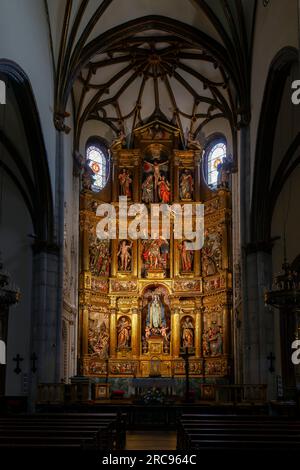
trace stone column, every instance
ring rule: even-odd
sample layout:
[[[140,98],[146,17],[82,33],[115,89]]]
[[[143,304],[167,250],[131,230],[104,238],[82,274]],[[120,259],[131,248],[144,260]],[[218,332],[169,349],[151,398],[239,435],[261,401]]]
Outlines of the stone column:
[[[267,252],[252,250],[253,247],[249,247],[246,257],[246,281],[247,305],[244,315],[243,324],[244,350],[244,383],[255,384],[268,384],[269,397],[271,396],[275,386],[274,375],[269,370],[268,356],[270,352],[274,352],[274,322],[273,311],[264,305],[264,293],[269,287],[271,276],[271,254]]]

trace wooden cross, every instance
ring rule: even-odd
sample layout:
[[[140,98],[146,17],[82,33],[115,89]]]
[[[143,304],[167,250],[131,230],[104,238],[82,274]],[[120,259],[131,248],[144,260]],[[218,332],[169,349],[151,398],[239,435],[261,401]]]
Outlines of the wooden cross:
[[[32,366],[31,370],[34,374],[37,371],[36,362],[38,358],[37,357],[36,353],[34,351],[31,355],[30,359],[32,362]]]
[[[185,346],[184,351],[185,352],[180,353],[180,356],[184,359],[185,363],[185,368],[186,384],[185,397],[185,401],[188,402],[189,400],[189,357],[194,355],[194,352],[189,352],[189,348]]]
[[[269,370],[272,374],[275,370],[274,365],[275,358],[276,359],[273,353],[274,352],[270,352],[269,357],[268,355],[267,360],[268,360],[270,361]]]
[[[13,361],[16,362],[16,369],[15,367],[14,371],[16,374],[20,374],[21,372],[20,363],[25,359],[21,357],[19,353],[18,353],[14,359],[13,357]]]

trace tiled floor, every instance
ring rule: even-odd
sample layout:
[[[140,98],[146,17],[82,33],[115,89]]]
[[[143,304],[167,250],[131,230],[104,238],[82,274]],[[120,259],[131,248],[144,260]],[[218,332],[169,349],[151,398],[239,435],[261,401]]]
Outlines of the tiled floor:
[[[128,431],[126,437],[126,449],[129,450],[176,450],[176,431]]]

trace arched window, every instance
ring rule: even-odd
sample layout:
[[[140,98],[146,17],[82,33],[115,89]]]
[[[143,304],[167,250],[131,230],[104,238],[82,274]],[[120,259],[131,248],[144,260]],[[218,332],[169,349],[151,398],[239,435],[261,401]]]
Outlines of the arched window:
[[[219,139],[211,142],[207,148],[206,152],[205,165],[205,175],[207,183],[213,190],[217,187],[218,173],[218,165],[222,162],[224,157],[226,157],[226,144],[224,140]]]
[[[88,165],[92,171],[92,177],[93,181],[91,186],[91,190],[97,192],[101,190],[105,187],[107,181],[108,173],[108,159],[107,150],[104,145],[93,142],[87,146],[86,157]]]

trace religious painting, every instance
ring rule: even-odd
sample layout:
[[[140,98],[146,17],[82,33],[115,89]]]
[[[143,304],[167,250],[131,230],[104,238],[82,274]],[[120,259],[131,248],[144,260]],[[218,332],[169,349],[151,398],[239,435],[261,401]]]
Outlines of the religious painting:
[[[191,316],[185,316],[181,321],[181,345],[184,349],[186,347],[190,348],[194,347],[194,325],[193,320]]]
[[[101,240],[96,237],[90,238],[89,251],[89,265],[91,273],[96,276],[103,276],[108,277],[110,273],[111,256],[110,253],[110,240]]]
[[[161,273],[163,277],[168,277],[169,271],[169,241],[161,237],[157,238],[159,239],[142,240],[141,244],[142,248],[142,277],[151,277],[151,274],[155,275],[156,274]]]
[[[202,272],[203,276],[207,276],[216,274],[222,267],[222,236],[221,229],[218,227],[211,229],[206,229],[204,236],[204,243],[203,247],[201,251],[202,255]]]
[[[202,341],[203,349],[203,356],[217,356],[223,354],[223,329],[221,325],[217,325],[215,321],[203,332],[203,343]]]
[[[148,352],[149,346],[149,339],[159,337],[163,339],[163,352],[168,353],[170,349],[170,309],[168,292],[164,286],[158,286],[156,287],[151,287],[147,288],[143,296],[142,319],[143,326],[142,329],[142,345],[143,353]]]
[[[190,244],[190,241],[186,240],[182,240],[184,241],[178,242],[178,248],[180,256],[180,273],[183,274],[192,273],[194,270],[194,251],[192,250],[188,250],[187,247],[189,242]]]
[[[183,201],[191,201],[193,200],[194,190],[194,182],[193,171],[187,168],[181,171],[180,170],[179,185],[179,190],[180,200]]]
[[[132,271],[132,242],[127,240],[122,240],[119,242],[118,249],[117,257],[118,259],[118,271],[120,272],[127,273]]]
[[[155,144],[150,146],[145,155],[142,170],[142,194],[141,198],[144,203],[164,203],[168,204],[170,201],[171,188],[169,174],[169,164],[168,155],[161,145]]]
[[[89,315],[89,319],[88,342],[88,353],[93,357],[97,357],[100,359],[105,359],[108,357],[109,349],[109,318],[107,313],[97,312],[90,311]]]
[[[122,196],[126,196],[130,201],[132,198],[132,183],[133,181],[132,176],[128,169],[124,168],[123,168],[119,174],[118,176],[119,184],[119,195]]]
[[[128,316],[123,316],[119,318],[117,325],[117,346],[119,351],[122,350],[129,350],[131,347],[131,322]]]

